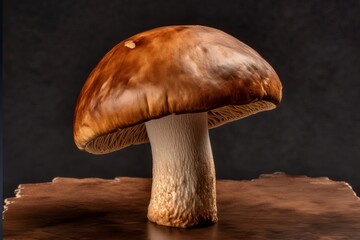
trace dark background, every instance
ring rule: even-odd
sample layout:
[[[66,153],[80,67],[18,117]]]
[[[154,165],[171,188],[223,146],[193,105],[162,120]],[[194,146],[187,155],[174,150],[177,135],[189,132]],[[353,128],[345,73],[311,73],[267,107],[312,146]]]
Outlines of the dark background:
[[[106,52],[119,42],[132,35],[158,26],[180,24],[200,24],[218,28],[233,35],[257,50],[274,68],[281,78],[284,88],[282,104],[274,111],[261,113],[210,131],[218,179],[246,179],[257,178],[259,174],[283,171],[287,173],[312,176],[327,176],[335,180],[347,181],[360,194],[360,22],[359,18],[360,5],[358,0],[336,1],[267,1],[263,0],[233,1],[195,1],[191,0],[173,1],[148,1],[36,0],[7,0],[3,2],[4,66],[3,98],[4,124],[4,195],[9,198],[18,184],[51,181],[55,176],[113,178],[117,176],[151,177],[151,158],[150,145],[133,146],[112,154],[95,156],[78,150],[73,143],[72,130],[72,117],[77,96],[89,73]]]

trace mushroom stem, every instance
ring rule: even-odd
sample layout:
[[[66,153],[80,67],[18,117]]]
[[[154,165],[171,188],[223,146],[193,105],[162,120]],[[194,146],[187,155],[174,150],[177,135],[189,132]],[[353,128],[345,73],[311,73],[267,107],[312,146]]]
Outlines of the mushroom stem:
[[[148,219],[151,221],[161,225],[179,227],[189,227],[197,225],[208,225],[216,222],[217,218],[215,176],[215,172],[213,159],[208,131],[207,112],[202,113],[198,113],[175,115],[171,115],[145,123],[148,135],[151,145],[153,160],[153,179],[151,197],[150,203],[148,209]]]

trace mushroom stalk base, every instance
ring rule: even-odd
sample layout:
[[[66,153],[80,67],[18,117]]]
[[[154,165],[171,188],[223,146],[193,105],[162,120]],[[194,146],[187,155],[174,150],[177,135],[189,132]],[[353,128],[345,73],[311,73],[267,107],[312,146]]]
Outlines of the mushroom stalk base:
[[[175,115],[171,115],[145,123],[148,135],[151,145],[153,160],[153,179],[151,197],[150,203],[148,209],[148,219],[151,221],[161,225],[177,227],[188,227],[202,225],[208,225],[217,222],[216,193],[215,180],[215,172],[213,159],[208,131],[207,112],[199,113]]]

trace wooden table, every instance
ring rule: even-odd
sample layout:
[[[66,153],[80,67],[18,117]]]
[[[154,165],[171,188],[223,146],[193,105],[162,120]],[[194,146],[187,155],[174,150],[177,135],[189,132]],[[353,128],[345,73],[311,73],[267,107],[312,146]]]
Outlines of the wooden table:
[[[263,175],[258,179],[249,181],[217,180],[218,217],[220,222],[212,226],[203,228],[181,229],[165,227],[148,222],[146,216],[148,202],[150,197],[151,179],[119,177],[113,180],[94,179],[55,178],[52,182],[46,183],[20,185],[17,190],[17,197],[6,199],[5,211],[3,215],[3,229],[4,239],[138,239],[158,240],[173,239],[296,239],[318,239],[322,240],[343,239],[360,239],[360,201],[347,183],[333,181],[326,178],[310,178],[302,176],[290,176],[280,173]]]

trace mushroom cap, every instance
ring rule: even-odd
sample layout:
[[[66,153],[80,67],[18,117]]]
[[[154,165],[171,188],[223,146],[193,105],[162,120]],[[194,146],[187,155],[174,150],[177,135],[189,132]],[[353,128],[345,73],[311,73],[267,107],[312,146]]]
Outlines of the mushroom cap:
[[[282,91],[282,85],[275,71],[257,52],[235,38],[219,30],[210,27],[185,25],[162,27],[140,33],[119,43],[107,53],[90,74],[81,91],[76,105],[73,129],[75,142],[78,148],[95,154],[108,153],[135,144],[147,143],[148,139],[144,122],[173,114],[200,112],[208,112],[208,126],[212,128],[247,116],[262,111],[273,109],[281,101]]]

